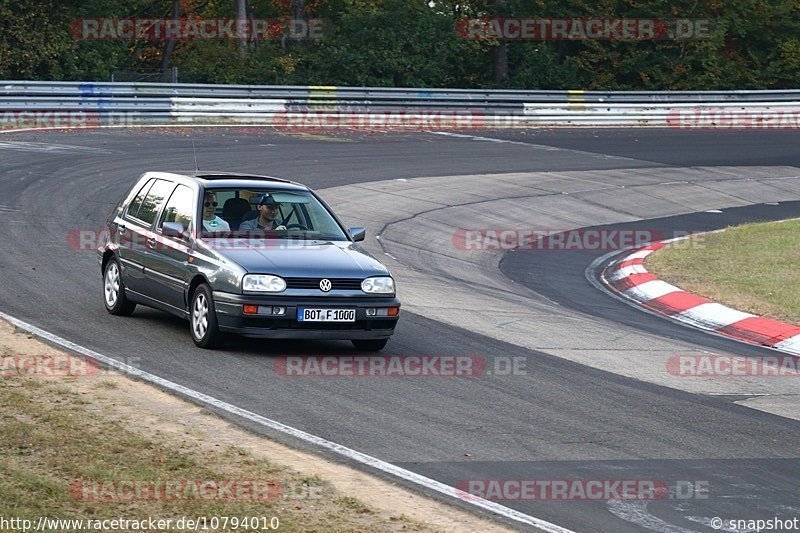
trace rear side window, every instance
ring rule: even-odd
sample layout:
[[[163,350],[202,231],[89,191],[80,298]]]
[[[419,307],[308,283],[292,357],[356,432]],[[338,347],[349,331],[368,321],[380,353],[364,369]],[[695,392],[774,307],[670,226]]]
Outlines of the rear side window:
[[[166,180],[156,180],[143,201],[136,217],[147,224],[152,224],[156,217],[167,196],[174,187],[174,183]]]
[[[140,190],[134,199],[130,204],[127,211],[127,214],[132,217],[137,217],[137,214],[147,193],[153,184],[156,179],[150,179]]]
[[[178,185],[166,205],[158,226],[162,229],[165,222],[177,222],[182,224],[188,229],[191,225],[195,208],[192,190],[184,185]]]

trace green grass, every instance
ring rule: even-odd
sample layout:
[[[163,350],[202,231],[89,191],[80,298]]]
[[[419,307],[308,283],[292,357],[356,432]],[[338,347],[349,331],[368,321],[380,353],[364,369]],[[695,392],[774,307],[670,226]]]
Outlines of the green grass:
[[[800,324],[800,220],[792,220],[783,222],[755,223],[729,228],[723,232],[705,235],[668,245],[647,258],[646,269],[665,281],[685,290],[724,304],[738,310]]]

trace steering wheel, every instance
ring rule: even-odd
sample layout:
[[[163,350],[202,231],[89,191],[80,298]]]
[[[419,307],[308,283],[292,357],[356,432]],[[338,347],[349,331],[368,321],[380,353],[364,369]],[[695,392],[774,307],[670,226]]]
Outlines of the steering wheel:
[[[300,229],[305,231],[309,231],[309,227],[308,229],[305,225],[299,224],[290,224],[285,226],[286,230],[293,229]]]

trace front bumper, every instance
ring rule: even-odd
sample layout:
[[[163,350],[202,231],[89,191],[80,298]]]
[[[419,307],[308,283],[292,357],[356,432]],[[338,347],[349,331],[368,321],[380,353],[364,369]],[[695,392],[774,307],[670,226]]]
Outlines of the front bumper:
[[[334,340],[377,339],[389,338],[393,334],[399,316],[391,317],[367,316],[367,308],[400,307],[400,301],[394,297],[334,297],[265,296],[243,295],[215,291],[213,294],[219,328],[222,332],[230,332],[252,337],[287,339],[330,339]],[[356,322],[297,322],[297,307],[336,308],[356,309]],[[278,306],[287,308],[284,316],[255,315],[244,315],[243,305],[254,305],[266,307]]]

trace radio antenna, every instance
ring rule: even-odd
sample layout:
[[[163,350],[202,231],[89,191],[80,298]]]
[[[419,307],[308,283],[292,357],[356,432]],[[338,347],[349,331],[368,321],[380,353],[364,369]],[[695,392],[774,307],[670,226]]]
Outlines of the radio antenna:
[[[194,140],[193,138],[191,139],[193,151],[196,170],[197,171],[199,171],[199,167],[197,157],[196,149]]]

